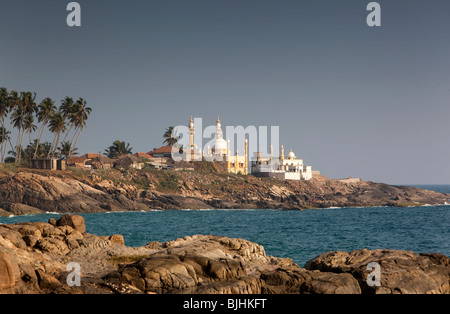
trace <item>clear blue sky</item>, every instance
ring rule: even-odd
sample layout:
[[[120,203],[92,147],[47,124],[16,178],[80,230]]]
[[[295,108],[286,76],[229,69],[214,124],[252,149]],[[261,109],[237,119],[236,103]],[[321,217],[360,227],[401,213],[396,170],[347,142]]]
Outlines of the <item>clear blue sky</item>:
[[[68,1],[40,0],[14,0],[0,3],[0,85],[9,89],[36,91],[38,100],[49,96],[58,102],[66,96],[85,98],[93,110],[78,145],[80,152],[101,152],[116,139],[129,142],[134,151],[147,151],[162,145],[162,135],[166,126],[187,124],[190,115],[203,118],[203,123],[214,124],[218,113],[223,125],[279,125],[281,141],[287,150],[291,149],[309,165],[332,178],[352,176],[374,181],[398,184],[450,183],[450,125],[450,40],[450,2],[446,0],[401,0],[379,1],[382,9],[382,27],[370,28],[366,23],[368,0],[330,0],[160,0],[88,0],[78,1],[82,9],[82,27],[73,29],[66,25]]]

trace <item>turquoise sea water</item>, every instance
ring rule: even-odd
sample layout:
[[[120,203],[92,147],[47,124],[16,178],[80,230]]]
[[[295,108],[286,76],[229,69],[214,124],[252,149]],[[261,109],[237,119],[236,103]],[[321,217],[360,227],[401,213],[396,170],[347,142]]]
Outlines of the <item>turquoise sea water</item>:
[[[290,257],[302,267],[307,261],[324,252],[338,250],[349,251],[362,248],[375,249],[383,248],[415,251],[419,253],[426,252],[437,252],[450,256],[450,206],[399,207],[343,208],[315,209],[300,211],[262,210],[176,210],[141,212],[125,212],[82,214],[85,220],[87,232],[98,235],[123,234],[127,246],[141,246],[152,241],[169,241],[186,235],[201,234],[210,234],[242,238],[264,245],[267,254],[279,257]],[[50,213],[17,217],[0,217],[0,223],[12,223],[28,221],[46,221],[50,218],[57,218],[61,215]]]

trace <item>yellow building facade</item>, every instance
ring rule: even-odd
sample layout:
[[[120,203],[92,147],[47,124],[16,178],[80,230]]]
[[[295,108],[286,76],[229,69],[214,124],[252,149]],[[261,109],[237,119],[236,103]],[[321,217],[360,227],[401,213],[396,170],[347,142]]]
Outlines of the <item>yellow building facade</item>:
[[[218,115],[216,123],[216,130],[214,139],[211,146],[206,148],[206,152],[201,151],[202,157],[207,157],[208,160],[213,160],[213,162],[224,162],[226,171],[229,173],[248,175],[248,141],[246,138],[245,141],[244,156],[239,155],[238,150],[232,156],[230,148],[230,141],[223,139],[220,119]],[[193,119],[192,120],[192,115],[189,122],[191,160],[194,160],[194,156],[198,153],[194,141],[194,136],[195,132]]]

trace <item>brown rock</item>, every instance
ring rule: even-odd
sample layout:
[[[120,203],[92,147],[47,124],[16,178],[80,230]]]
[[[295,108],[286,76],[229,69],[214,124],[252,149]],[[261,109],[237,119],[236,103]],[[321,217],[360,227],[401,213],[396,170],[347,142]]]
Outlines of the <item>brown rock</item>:
[[[115,243],[120,245],[125,246],[124,238],[123,235],[115,234],[116,235],[111,235],[109,238],[109,240],[112,242],[110,243]]]
[[[47,273],[40,269],[39,268],[36,272],[39,285],[40,289],[48,289],[52,290],[57,288],[57,287],[61,285],[61,284],[58,279],[57,279],[53,276]]]
[[[8,255],[4,253],[0,252],[0,291],[4,290],[5,289],[12,288],[15,284],[15,277],[11,261]]]
[[[269,293],[313,293],[317,294],[334,293],[361,293],[358,281],[348,274],[323,273],[302,269],[290,261],[266,256],[263,247],[246,240],[196,235],[191,237],[186,237],[167,242],[159,247],[160,251],[136,263],[127,265],[123,269],[105,277],[106,282],[112,281],[133,286],[143,292],[170,293],[248,293],[252,294]]]
[[[40,238],[33,235],[27,235],[23,237],[23,241],[25,242],[27,246],[31,247],[35,247],[34,246]]]
[[[23,241],[22,236],[19,232],[7,226],[0,226],[0,236],[8,240],[14,245],[18,248],[22,249],[26,249],[26,243]]]
[[[82,233],[84,233],[86,230],[84,219],[82,216],[78,215],[72,215],[66,214],[61,216],[61,217],[56,223],[57,226],[69,226],[78,231]]]
[[[56,238],[47,237],[49,238],[44,238],[40,239],[36,242],[35,247],[36,248],[44,252],[56,254],[66,254],[69,250],[68,246],[61,240],[60,240]]]
[[[351,274],[359,283],[363,293],[376,293],[389,294],[394,293],[409,294],[450,293],[450,268],[445,265],[448,257],[433,255],[420,255],[416,253],[408,251],[386,250],[364,250],[353,251],[349,253],[343,252],[327,252],[306,263],[305,268],[312,270],[319,270],[323,272],[346,273]],[[373,269],[367,267],[370,262],[377,262],[380,266],[380,286],[374,286],[370,287],[367,283],[367,278]]]

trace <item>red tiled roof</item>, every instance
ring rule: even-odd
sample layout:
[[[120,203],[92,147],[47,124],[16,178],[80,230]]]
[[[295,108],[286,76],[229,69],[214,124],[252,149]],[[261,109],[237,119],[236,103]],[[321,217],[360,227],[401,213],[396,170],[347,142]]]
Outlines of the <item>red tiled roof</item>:
[[[146,153],[140,152],[136,152],[138,153],[133,154],[133,156],[144,158],[152,159],[153,157]]]
[[[78,163],[82,163],[88,160],[100,157],[102,156],[96,153],[87,153],[87,154],[80,156],[75,156],[71,157],[70,163],[73,164]]]
[[[151,151],[147,153],[149,155],[165,153],[171,153],[172,151],[172,146],[163,146],[155,150]]]
[[[72,163],[70,164],[80,163],[84,162],[86,159],[82,157],[74,156],[73,156],[70,161]]]
[[[88,159],[92,159],[95,158],[100,157],[102,156],[96,153],[88,153],[86,154],[80,157],[84,157],[84,156]]]

